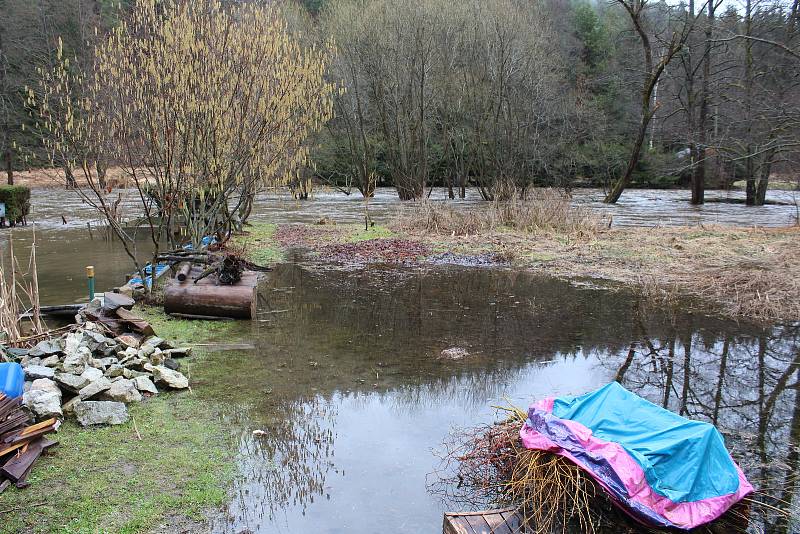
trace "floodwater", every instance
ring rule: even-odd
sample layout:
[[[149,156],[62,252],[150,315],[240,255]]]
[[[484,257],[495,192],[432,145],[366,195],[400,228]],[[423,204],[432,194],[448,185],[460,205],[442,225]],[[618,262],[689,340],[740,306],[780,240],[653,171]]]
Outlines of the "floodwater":
[[[351,270],[313,264],[298,255],[269,275],[262,286],[258,321],[237,323],[234,334],[216,342],[252,344],[253,349],[211,352],[207,365],[191,369],[195,394],[221,405],[238,444],[238,475],[225,510],[211,523],[214,532],[305,533],[441,532],[442,512],[468,508],[435,483],[439,451],[454,429],[489,423],[499,417],[495,406],[511,404],[524,408],[542,396],[584,393],[618,378],[626,387],[658,404],[719,426],[730,449],[772,508],[794,511],[797,497],[795,473],[800,462],[800,325],[757,326],[718,319],[680,309],[654,309],[634,294],[584,281],[569,283],[503,268],[432,266],[415,269],[377,265]],[[35,233],[43,304],[55,304],[85,299],[84,265],[96,266],[98,290],[120,284],[131,266],[124,252],[97,230],[93,212],[67,191],[38,189],[34,194]],[[575,202],[606,210],[614,225],[679,224],[785,225],[794,223],[795,206],[748,207],[721,203],[692,208],[685,201],[686,192],[630,190],[617,207],[599,205],[599,191],[575,191]],[[278,194],[260,198],[253,218],[273,222],[307,222],[327,217],[339,222],[362,220],[364,204],[356,197],[322,191],[312,200],[299,202]],[[369,206],[372,217],[383,223],[401,206],[392,191],[381,190]],[[777,513],[755,508],[752,522],[770,532],[791,533],[797,525],[779,521]],[[23,251],[33,238],[33,227],[14,230],[14,246]],[[461,347],[471,354],[458,362],[437,358],[443,349]],[[0,253],[7,258],[9,231],[0,229]],[[775,192],[774,199],[791,202],[792,193]]]
[[[441,532],[442,512],[469,507],[436,485],[437,454],[454,429],[489,423],[500,417],[494,406],[526,406],[543,396],[585,393],[618,377],[626,387],[660,405],[718,425],[735,456],[755,484],[770,489],[771,506],[792,498],[800,433],[800,400],[797,395],[800,325],[761,328],[677,310],[652,309],[631,294],[582,283],[569,283],[504,269],[443,266],[414,270],[376,266],[356,271],[325,268],[300,262],[280,265],[263,286],[260,321],[241,325],[235,337],[253,344],[254,350],[215,352],[195,389],[199,394],[233,408],[229,425],[239,437],[238,465],[241,472],[224,513],[213,521],[214,532],[307,533]],[[442,349],[464,347],[471,355],[457,362],[438,358]]]
[[[87,299],[85,265],[95,265],[98,291],[119,285],[132,270],[130,259],[124,250],[108,238],[96,211],[82,201],[75,192],[56,188],[32,190],[33,208],[28,227],[13,230],[19,262],[27,262],[29,246],[36,237],[42,303],[46,305],[80,301]],[[798,212],[793,191],[770,191],[767,199],[784,204],[761,207],[748,207],[741,204],[710,202],[702,206],[690,206],[687,201],[688,191],[670,190],[627,190],[618,205],[606,205],[601,202],[604,193],[597,189],[581,189],[573,191],[573,201],[578,205],[587,206],[602,213],[613,226],[634,226],[720,224],[739,226],[783,226],[795,223]],[[323,218],[342,223],[363,221],[365,205],[357,191],[350,195],[328,189],[318,189],[311,200],[296,201],[286,192],[260,195],[254,207],[251,220],[265,222],[315,222]],[[407,205],[399,201],[393,188],[380,188],[368,206],[371,217],[380,224],[388,223],[393,216]],[[123,190],[112,193],[112,201],[121,195],[120,212],[124,218],[130,219],[137,216],[132,192]],[[430,198],[475,207],[482,203],[476,189],[467,190],[467,200],[447,201],[445,189],[434,189]],[[0,229],[0,256],[7,264],[9,245],[9,229]],[[743,199],[743,192],[709,191],[708,199]],[[143,228],[137,238],[146,252],[148,236]],[[143,259],[140,252],[133,252]]]

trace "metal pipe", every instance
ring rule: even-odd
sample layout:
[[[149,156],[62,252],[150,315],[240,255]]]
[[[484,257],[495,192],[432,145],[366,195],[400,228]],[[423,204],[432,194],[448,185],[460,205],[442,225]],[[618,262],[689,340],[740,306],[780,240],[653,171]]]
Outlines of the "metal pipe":
[[[86,266],[86,272],[88,284],[89,299],[90,303],[94,299],[95,291],[95,277],[94,266]]]

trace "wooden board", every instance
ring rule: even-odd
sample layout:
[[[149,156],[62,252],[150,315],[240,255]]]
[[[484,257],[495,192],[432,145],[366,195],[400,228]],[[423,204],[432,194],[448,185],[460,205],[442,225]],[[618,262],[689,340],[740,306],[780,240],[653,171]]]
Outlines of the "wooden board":
[[[202,271],[195,267],[185,281],[181,282],[173,278],[164,289],[164,308],[166,313],[172,313],[250,319],[256,317],[258,272],[244,271],[240,281],[233,285],[217,285],[217,280],[215,275],[208,276],[195,284],[194,280]]]
[[[522,520],[518,513],[512,508],[472,512],[449,512],[444,514],[443,534],[520,534],[525,532],[522,525]]]

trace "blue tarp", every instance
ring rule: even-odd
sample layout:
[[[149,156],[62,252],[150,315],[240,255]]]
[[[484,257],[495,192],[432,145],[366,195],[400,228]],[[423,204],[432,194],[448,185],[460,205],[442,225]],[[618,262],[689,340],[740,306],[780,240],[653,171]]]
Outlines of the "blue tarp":
[[[648,483],[654,491],[676,502],[698,501],[736,492],[739,486],[739,476],[735,465],[725,447],[723,438],[714,426],[708,423],[689,420],[655,405],[628,391],[615,381],[595,391],[578,397],[564,397],[555,399],[552,414],[560,418],[575,421],[590,429],[596,438],[620,444],[643,469]]]

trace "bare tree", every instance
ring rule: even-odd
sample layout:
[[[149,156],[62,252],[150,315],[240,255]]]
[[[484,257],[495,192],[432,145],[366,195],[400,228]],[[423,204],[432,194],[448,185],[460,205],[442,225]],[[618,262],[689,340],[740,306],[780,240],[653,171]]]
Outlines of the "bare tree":
[[[648,127],[657,109],[652,102],[653,91],[667,66],[681,49],[688,36],[694,21],[692,16],[678,31],[673,31],[669,26],[664,30],[669,36],[664,37],[648,28],[648,0],[616,0],[626,11],[642,46],[644,68],[642,86],[640,92],[640,119],[626,168],[622,176],[618,179],[604,199],[605,203],[616,203],[630,182],[640,158],[641,151]],[[656,39],[660,45],[660,52],[654,52],[652,38]]]

